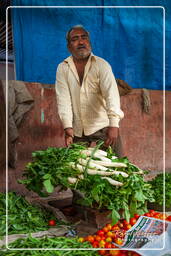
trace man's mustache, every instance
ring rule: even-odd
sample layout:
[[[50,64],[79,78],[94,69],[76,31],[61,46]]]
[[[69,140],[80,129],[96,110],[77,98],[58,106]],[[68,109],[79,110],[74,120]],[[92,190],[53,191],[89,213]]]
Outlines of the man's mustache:
[[[86,46],[85,45],[81,45],[76,48],[78,49],[86,49]]]

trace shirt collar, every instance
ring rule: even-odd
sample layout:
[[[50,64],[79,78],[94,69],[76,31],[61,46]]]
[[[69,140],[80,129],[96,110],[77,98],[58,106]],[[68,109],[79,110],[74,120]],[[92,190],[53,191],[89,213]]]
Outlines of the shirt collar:
[[[73,62],[73,58],[72,55],[70,56],[65,59],[64,58],[64,62],[69,63]],[[96,56],[91,52],[90,57],[92,61],[93,59],[96,60]]]

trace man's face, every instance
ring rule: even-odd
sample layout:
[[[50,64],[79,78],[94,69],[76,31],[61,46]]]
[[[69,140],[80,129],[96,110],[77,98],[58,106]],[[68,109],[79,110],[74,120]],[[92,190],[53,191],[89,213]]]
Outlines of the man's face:
[[[68,47],[68,49],[71,53],[76,59],[82,59],[86,58],[90,55],[91,51],[91,47],[88,34],[83,29],[79,28],[77,29],[73,29],[70,33]]]

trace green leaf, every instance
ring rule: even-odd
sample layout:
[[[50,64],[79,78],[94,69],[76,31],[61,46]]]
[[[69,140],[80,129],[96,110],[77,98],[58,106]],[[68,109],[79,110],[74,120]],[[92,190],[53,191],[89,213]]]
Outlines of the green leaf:
[[[50,179],[48,179],[43,182],[43,183],[47,192],[50,193],[52,193],[54,190],[54,188],[52,184],[51,183]]]
[[[143,193],[142,190],[138,190],[135,192],[135,196],[134,197],[136,200],[144,202],[144,201],[146,198]]]
[[[50,179],[51,178],[51,174],[48,173],[44,175],[43,178],[43,179],[47,180],[45,179]],[[40,173],[40,172],[39,171],[39,173]]]
[[[137,212],[137,201],[131,200],[129,208],[130,208],[130,214],[132,218],[134,214],[135,213]]]
[[[112,219],[112,225],[116,224],[120,218],[120,214],[114,209],[112,209],[111,215],[110,215]]]

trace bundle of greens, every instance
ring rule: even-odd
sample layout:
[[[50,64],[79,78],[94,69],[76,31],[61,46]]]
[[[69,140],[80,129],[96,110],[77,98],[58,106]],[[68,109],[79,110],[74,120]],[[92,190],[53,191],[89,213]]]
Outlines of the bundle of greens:
[[[113,153],[110,147],[107,151],[99,150],[100,144],[98,144],[96,148],[87,148],[83,145],[78,144],[74,144],[67,148],[49,148],[44,151],[38,151],[33,153],[34,160],[26,166],[24,177],[27,178],[19,182],[25,184],[27,188],[36,192],[41,196],[45,196],[52,192],[56,186],[60,184],[65,188],[70,188],[74,190],[78,190],[84,194],[84,197],[79,202],[80,204],[101,209],[110,209],[112,213],[112,217],[113,223],[116,223],[120,217],[120,209],[123,209],[123,217],[128,220],[135,213],[142,214],[147,211],[146,205],[147,201],[153,202],[153,193],[151,190],[151,185],[144,181],[143,176],[144,172],[136,166],[129,162],[128,158],[117,158]]]
[[[6,229],[6,203],[8,203],[7,208],[8,209],[7,214],[8,234],[28,233],[33,232],[47,230],[48,228],[48,220],[53,218],[54,219],[59,223],[51,213],[46,212],[38,207],[34,206],[33,206],[24,199],[24,197],[17,195],[13,192],[9,192],[7,196],[7,201],[5,193],[0,193],[0,236],[1,236],[5,235]]]
[[[171,173],[165,173],[165,176],[164,173],[160,173],[162,174],[158,174],[154,179],[149,182],[151,184],[152,188],[153,192],[154,190],[154,195],[155,203],[160,204],[158,205],[163,205],[164,197],[164,190],[165,192],[165,205],[168,209],[169,208],[171,207]],[[165,182],[165,186],[164,184]]]
[[[29,237],[25,239],[19,239],[8,245],[11,249],[6,251],[1,251],[1,256],[19,256],[17,255],[24,256],[66,256],[64,255],[76,256],[80,255],[81,256],[93,256],[100,255],[95,251],[84,250],[84,249],[93,247],[87,242],[82,243],[78,241],[78,238],[74,238],[60,237],[51,238],[45,237],[40,239],[36,238],[34,238],[30,236],[31,237]],[[42,248],[52,248],[55,250],[22,250],[22,248],[37,248],[35,249]],[[83,250],[62,250],[61,249],[65,249],[67,248],[83,248]],[[12,250],[12,247],[13,248],[17,248],[17,251]],[[60,248],[60,250],[55,249]],[[18,249],[20,249],[21,248],[20,252]]]

